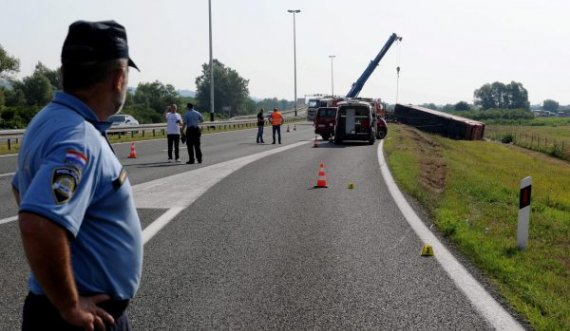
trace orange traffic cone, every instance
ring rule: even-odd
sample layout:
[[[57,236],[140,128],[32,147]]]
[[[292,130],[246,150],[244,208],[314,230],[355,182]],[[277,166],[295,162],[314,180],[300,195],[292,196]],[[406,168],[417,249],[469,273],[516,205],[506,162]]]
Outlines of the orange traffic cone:
[[[327,182],[324,168],[324,164],[322,161],[320,165],[320,170],[319,170],[317,183],[315,186],[315,188],[327,188]]]
[[[313,148],[318,148],[319,146],[318,139],[317,141],[317,136],[315,136]]]
[[[130,148],[130,153],[128,157],[129,158],[137,158],[134,142],[132,142]]]

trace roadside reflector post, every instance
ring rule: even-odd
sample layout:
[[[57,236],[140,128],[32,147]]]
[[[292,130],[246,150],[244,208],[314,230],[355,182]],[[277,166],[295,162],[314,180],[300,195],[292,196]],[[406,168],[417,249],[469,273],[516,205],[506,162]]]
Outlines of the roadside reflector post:
[[[531,207],[530,206],[531,198],[532,178],[529,176],[521,180],[520,187],[519,211],[518,216],[517,239],[517,247],[519,250],[523,250],[527,248],[528,244],[528,240],[529,222]]]

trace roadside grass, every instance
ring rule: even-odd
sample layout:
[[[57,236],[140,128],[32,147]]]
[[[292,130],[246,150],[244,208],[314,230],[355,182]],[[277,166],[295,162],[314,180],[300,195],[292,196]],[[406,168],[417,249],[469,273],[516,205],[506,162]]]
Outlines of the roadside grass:
[[[570,161],[570,127],[569,123],[570,119],[554,119],[550,120],[544,119],[535,119],[530,125],[522,126],[488,125],[486,128],[485,136],[490,139],[510,143],[529,149],[540,152],[565,160]]]
[[[475,141],[456,141],[433,135],[421,133],[430,143],[440,145],[446,169],[444,191],[440,194],[434,194],[418,177],[422,170],[422,159],[430,156],[422,153],[417,141],[412,139],[410,133],[413,129],[399,125],[390,125],[390,135],[386,138],[385,149],[389,166],[400,186],[420,202],[430,213],[439,231],[455,244],[459,250],[481,269],[491,282],[515,310],[527,319],[535,330],[570,330],[570,193],[570,163],[551,158],[537,153],[529,153],[512,146],[493,142]],[[516,247],[516,230],[517,224],[520,180],[529,175],[533,177],[532,202],[528,249],[520,252]]]

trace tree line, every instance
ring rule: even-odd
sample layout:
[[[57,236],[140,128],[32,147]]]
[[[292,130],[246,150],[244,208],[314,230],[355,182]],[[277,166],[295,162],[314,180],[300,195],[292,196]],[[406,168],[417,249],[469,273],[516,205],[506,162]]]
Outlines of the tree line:
[[[61,89],[61,68],[50,69],[40,62],[36,65],[33,74],[20,80],[14,78],[10,75],[19,72],[19,59],[8,54],[0,44],[0,129],[6,129],[25,128],[34,115],[51,100],[54,92]],[[202,64],[202,75],[195,79],[197,89],[195,97],[187,97],[180,95],[176,88],[170,84],[165,84],[159,81],[139,83],[136,88],[129,90],[123,112],[134,116],[141,123],[164,123],[163,113],[168,105],[177,104],[179,109],[184,109],[187,103],[192,102],[201,113],[210,113],[210,69],[208,64]],[[294,102],[283,99],[271,98],[255,101],[249,96],[248,80],[241,77],[236,70],[226,66],[218,60],[214,60],[214,112],[216,119],[221,119],[241,115],[254,114],[261,108],[268,110],[276,107],[280,109],[288,109],[293,108]]]
[[[54,91],[61,89],[61,68],[49,69],[39,61],[31,75],[20,80],[13,78],[9,75],[19,72],[19,59],[9,55],[0,44],[0,128],[24,128],[34,115],[51,100]],[[140,83],[128,93],[123,112],[132,115],[142,123],[164,123],[163,113],[168,105],[175,104],[182,110],[188,102],[192,102],[202,113],[210,113],[210,66],[205,63],[202,67],[202,73],[194,80],[197,88],[195,97],[185,97],[180,95],[174,86],[157,81]],[[483,119],[487,116],[494,117],[499,116],[507,118],[531,116],[528,92],[522,83],[513,81],[508,84],[497,82],[485,84],[474,91],[474,104],[463,101],[438,107],[433,102],[421,105],[431,109],[451,112],[463,112],[465,116],[477,112],[483,112],[476,117]],[[213,60],[214,78],[214,113],[217,119],[241,115],[254,114],[260,107],[268,111],[275,107],[282,109],[294,108],[294,103],[285,99],[269,98],[255,101],[249,96],[248,80],[240,76],[236,70],[226,66],[218,60]],[[557,112],[562,107],[554,100],[548,99],[543,101],[542,110]]]

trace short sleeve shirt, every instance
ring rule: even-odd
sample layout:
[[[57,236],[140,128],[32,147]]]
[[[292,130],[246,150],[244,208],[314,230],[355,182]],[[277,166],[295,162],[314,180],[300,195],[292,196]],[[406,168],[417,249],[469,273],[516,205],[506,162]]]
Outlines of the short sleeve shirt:
[[[182,118],[180,114],[175,112],[175,113],[168,112],[166,115],[167,129],[167,134],[180,134],[180,129],[179,129],[182,122]]]
[[[78,289],[81,294],[106,293],[116,299],[128,299],[133,297],[139,285],[142,267],[142,237],[140,221],[134,203],[131,186],[124,169],[115,155],[105,136],[105,131],[111,124],[107,122],[100,122],[93,111],[79,99],[63,92],[58,92],[50,103],[36,115],[26,129],[18,158],[18,168],[12,182],[20,197],[20,212],[34,213],[50,220],[67,230],[70,235],[71,264]],[[43,290],[32,272],[28,283],[31,293],[42,294]]]
[[[203,118],[201,114],[197,111],[193,109],[191,110],[187,110],[185,114],[184,115],[184,122],[187,127],[198,127],[199,124],[203,122]]]

